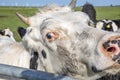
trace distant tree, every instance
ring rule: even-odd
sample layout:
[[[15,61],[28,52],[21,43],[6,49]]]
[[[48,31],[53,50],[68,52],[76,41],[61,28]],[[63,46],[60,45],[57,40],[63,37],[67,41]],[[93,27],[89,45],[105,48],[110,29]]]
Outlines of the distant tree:
[[[112,3],[110,6],[111,7],[113,7]]]

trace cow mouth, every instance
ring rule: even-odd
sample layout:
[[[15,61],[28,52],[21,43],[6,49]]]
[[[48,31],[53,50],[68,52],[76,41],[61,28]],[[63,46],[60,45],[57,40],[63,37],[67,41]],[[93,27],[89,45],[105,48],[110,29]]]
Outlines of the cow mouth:
[[[101,46],[99,46],[102,53],[107,57],[113,61],[118,64],[120,64],[120,36],[112,36],[106,40],[102,40],[100,44],[99,45]]]

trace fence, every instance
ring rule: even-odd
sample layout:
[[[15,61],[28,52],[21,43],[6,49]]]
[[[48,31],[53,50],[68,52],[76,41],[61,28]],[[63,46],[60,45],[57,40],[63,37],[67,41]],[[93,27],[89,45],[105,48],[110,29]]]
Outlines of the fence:
[[[33,70],[19,67],[12,66],[3,64],[0,64],[0,75],[3,75],[10,76],[22,79],[29,80],[76,80],[67,76],[63,76],[55,74],[49,73],[46,72]]]

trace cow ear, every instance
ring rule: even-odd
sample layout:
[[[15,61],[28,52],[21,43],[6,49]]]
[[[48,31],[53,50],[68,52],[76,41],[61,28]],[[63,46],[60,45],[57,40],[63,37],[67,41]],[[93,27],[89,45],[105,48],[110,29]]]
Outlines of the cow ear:
[[[22,27],[18,27],[17,31],[21,38],[23,38],[26,33],[26,29],[25,29]]]
[[[30,25],[30,21],[29,18],[24,16],[17,12],[16,13],[17,17],[21,19],[20,20],[24,22],[25,24]]]
[[[75,8],[76,4],[76,0],[72,0],[69,5],[71,8],[71,9]]]

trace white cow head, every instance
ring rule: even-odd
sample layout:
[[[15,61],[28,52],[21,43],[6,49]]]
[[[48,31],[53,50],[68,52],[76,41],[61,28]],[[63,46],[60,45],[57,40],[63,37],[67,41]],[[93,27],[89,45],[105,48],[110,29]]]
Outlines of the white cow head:
[[[70,76],[75,77],[82,79],[92,79],[92,80],[100,77],[108,73],[114,74],[115,73],[119,72],[120,66],[119,62],[120,60],[119,52],[120,52],[119,46],[120,42],[120,34],[118,33],[108,32],[101,30],[96,29],[94,28],[90,28],[87,23],[90,20],[87,15],[83,17],[82,15],[86,15],[84,13],[78,12],[71,12],[73,11],[68,12],[56,11],[50,14],[45,14],[38,13],[41,15],[34,17],[36,16],[32,16],[35,18],[30,20],[26,18],[26,20],[28,20],[30,26],[28,27],[25,35],[23,38],[23,43],[27,50],[32,51],[38,52],[40,65],[39,63],[39,65],[41,69],[50,72],[57,73]],[[32,22],[33,20],[34,24]]]
[[[32,27],[28,27],[26,35],[23,38],[23,44],[28,48],[38,52],[40,57],[42,58],[42,63],[44,67],[45,65],[46,71],[51,72],[62,74],[65,74],[74,77],[79,76],[81,79],[81,75],[85,78],[92,76],[92,79],[94,79],[106,74],[107,73],[114,74],[118,72],[119,72],[120,67],[119,63],[120,59],[119,52],[120,54],[120,46],[119,48],[120,41],[120,37],[119,33],[108,32],[100,30],[93,28],[89,28],[86,24],[78,23],[72,23],[74,22],[64,20],[60,18],[47,18],[49,19],[45,19],[39,27],[39,30],[36,29]],[[46,58],[40,56],[43,50],[46,52]]]

